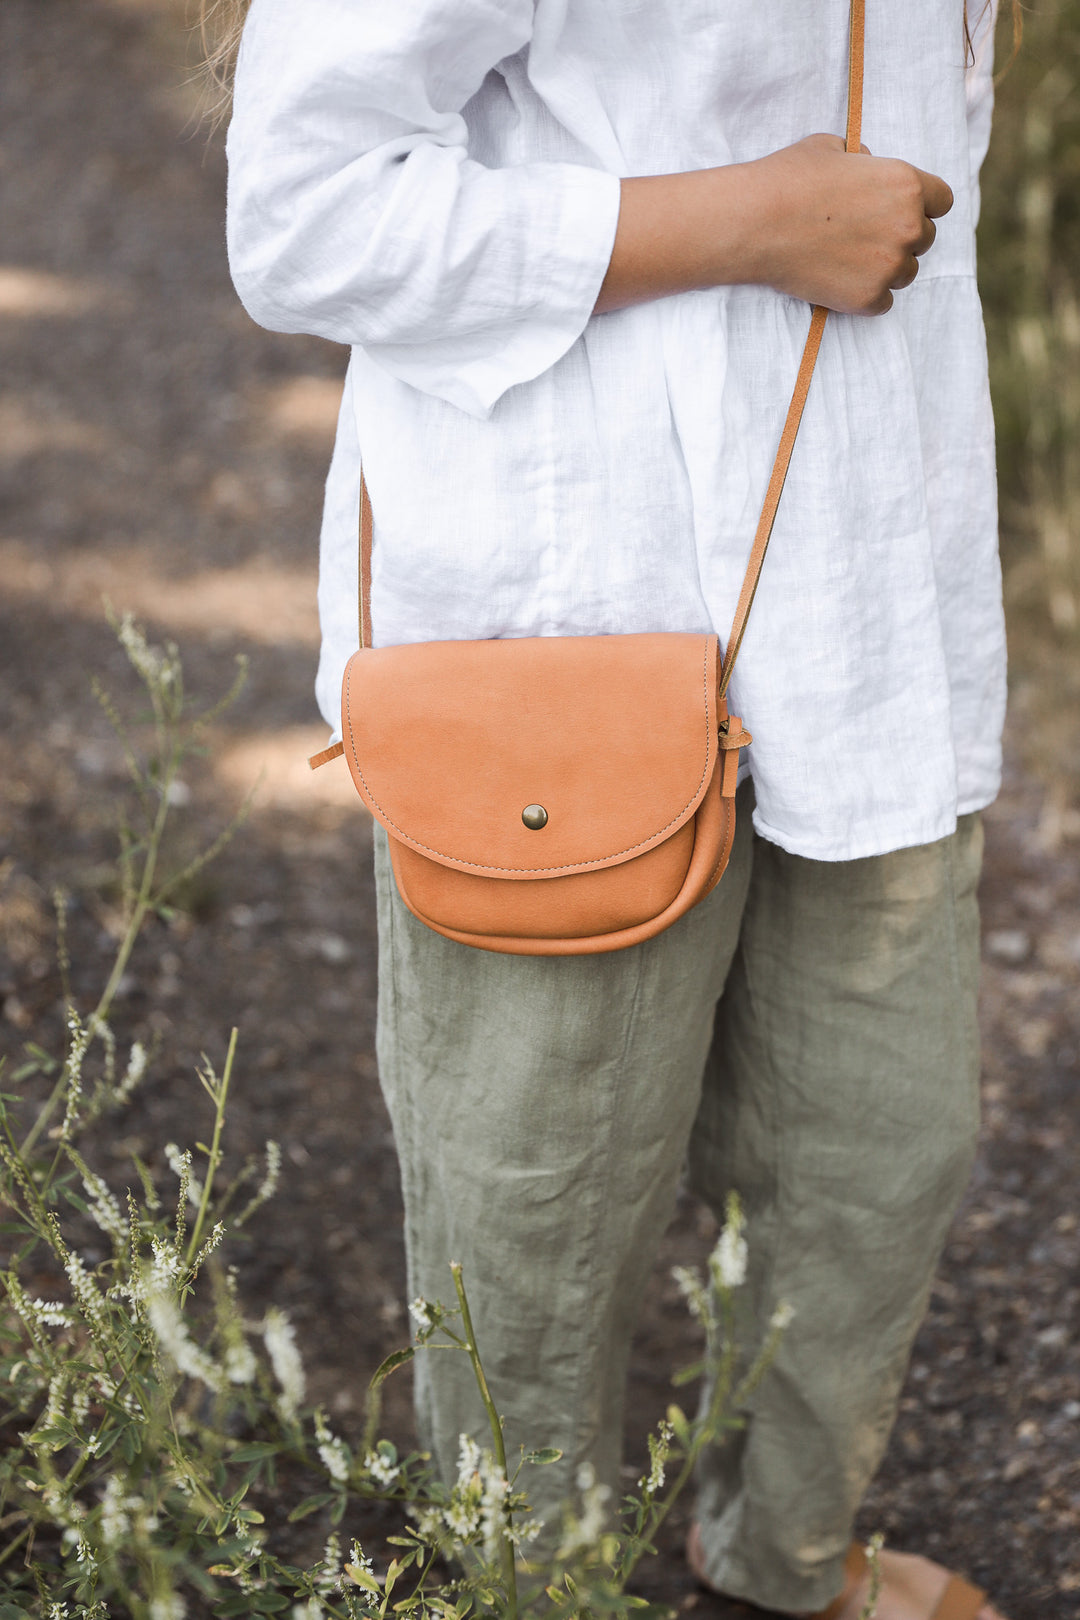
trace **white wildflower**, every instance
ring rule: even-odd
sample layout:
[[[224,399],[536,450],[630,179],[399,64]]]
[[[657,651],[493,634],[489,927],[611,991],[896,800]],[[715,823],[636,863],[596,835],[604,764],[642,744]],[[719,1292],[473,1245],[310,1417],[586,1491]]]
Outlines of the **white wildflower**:
[[[481,1460],[480,1473],[482,1484],[482,1491],[479,1512],[479,1527],[483,1537],[485,1551],[489,1559],[493,1560],[497,1557],[506,1524],[505,1503],[510,1490],[506,1476],[491,1453],[485,1452]]]
[[[42,1428],[51,1428],[65,1416],[65,1397],[68,1374],[66,1370],[62,1370],[52,1375],[49,1382],[46,1403],[42,1419]],[[55,1442],[47,1443],[47,1449],[58,1449],[63,1442]]]
[[[468,1497],[455,1492],[443,1515],[445,1524],[458,1539],[463,1541],[475,1533],[479,1527],[479,1492],[471,1493]]]
[[[597,1483],[595,1469],[589,1461],[579,1467],[576,1477],[577,1488],[582,1494],[582,1511],[580,1517],[570,1514],[564,1531],[564,1538],[556,1556],[567,1558],[594,1548],[603,1534],[607,1518],[607,1505],[612,1494],[609,1486]]]
[[[710,1258],[710,1269],[715,1283],[719,1288],[730,1290],[739,1287],[745,1281],[747,1266],[747,1243],[742,1234],[742,1216],[736,1215],[726,1222]]]
[[[87,1272],[81,1258],[76,1254],[70,1252],[65,1263],[65,1269],[75,1300],[89,1323],[103,1330],[107,1324],[107,1313],[105,1303],[95,1282]]]
[[[150,1601],[148,1609],[149,1620],[183,1620],[186,1613],[186,1606],[184,1600],[176,1594],[169,1594],[155,1598]]]
[[[181,1373],[198,1379],[212,1390],[219,1391],[225,1386],[226,1374],[209,1355],[191,1339],[174,1296],[162,1289],[150,1285],[146,1295],[146,1308],[151,1326],[160,1345]]]
[[[38,1298],[27,1302],[30,1318],[36,1325],[61,1327],[71,1324],[72,1316],[70,1310],[61,1303],[46,1301]]]
[[[275,1306],[267,1311],[263,1326],[263,1337],[273,1370],[282,1390],[280,1406],[287,1419],[294,1419],[306,1389],[306,1380],[300,1355],[295,1342],[295,1332],[286,1315]]]
[[[708,1306],[706,1292],[701,1280],[697,1273],[687,1267],[677,1266],[672,1269],[671,1274],[687,1304],[691,1316],[698,1320],[706,1320],[708,1312]]]
[[[191,1171],[192,1156],[190,1150],[185,1150],[182,1154],[176,1143],[167,1143],[164,1149],[166,1160],[170,1168],[180,1181],[182,1186],[186,1183],[187,1196],[188,1202],[197,1209],[202,1199],[203,1189],[201,1184]]]
[[[180,1255],[171,1243],[154,1237],[151,1241],[152,1250],[151,1279],[153,1286],[163,1288],[174,1282],[179,1276],[182,1269],[182,1260]]]
[[[372,1559],[365,1554],[361,1545],[357,1540],[352,1539],[348,1563],[363,1573],[374,1576],[374,1567]]]
[[[107,1481],[101,1503],[101,1529],[106,1546],[115,1546],[129,1534],[132,1522],[126,1509],[126,1499],[123,1485],[116,1475],[111,1475]]]
[[[214,1226],[202,1245],[193,1263],[194,1269],[198,1269],[215,1250],[219,1247],[225,1236],[226,1230],[224,1223],[219,1221]]]
[[[254,1353],[245,1339],[228,1346],[224,1352],[223,1363],[226,1375],[230,1383],[242,1385],[253,1383],[257,1370],[257,1362]]]
[[[79,1105],[82,1095],[82,1069],[92,1036],[92,1028],[83,1026],[76,1011],[69,1007],[67,1022],[69,1035],[69,1049],[65,1067],[67,1097],[65,1115],[60,1131],[61,1138],[66,1141],[70,1139],[73,1127],[79,1122]]]
[[[783,1300],[776,1307],[772,1313],[770,1320],[770,1330],[776,1332],[783,1332],[789,1327],[796,1314],[794,1306]]]
[[[534,1519],[527,1525],[516,1524],[512,1526],[508,1524],[504,1527],[504,1534],[507,1540],[516,1548],[522,1548],[532,1543],[542,1534],[544,1527],[544,1520]]]
[[[339,1585],[342,1571],[342,1556],[339,1536],[335,1533],[331,1533],[324,1547],[317,1584],[321,1592],[330,1593]]]
[[[159,680],[163,663],[160,650],[150,645],[140,627],[136,625],[131,613],[124,613],[116,636],[138,674],[149,684]]]
[[[267,1140],[265,1147],[266,1170],[256,1194],[257,1199],[261,1204],[274,1195],[279,1185],[282,1160],[282,1151],[279,1143],[273,1140]]]
[[[459,1438],[458,1487],[466,1486],[478,1472],[481,1458],[481,1448],[472,1438],[465,1434],[461,1434]]]
[[[458,1476],[449,1503],[443,1513],[444,1523],[454,1536],[463,1542],[475,1534],[480,1525],[480,1511],[483,1487],[479,1472],[482,1454],[479,1445],[463,1433],[459,1438]]]
[[[76,1499],[66,1497],[63,1485],[59,1481],[45,1484],[42,1493],[42,1501],[53,1523],[64,1526],[62,1539],[69,1544],[77,1541],[80,1534],[78,1526],[88,1513],[86,1507]]]
[[[400,1465],[395,1464],[390,1457],[379,1451],[369,1450],[364,1458],[364,1469],[377,1483],[386,1486],[391,1485],[400,1473]]]
[[[658,1426],[657,1433],[648,1435],[648,1444],[650,1456],[650,1472],[637,1481],[639,1489],[649,1496],[654,1496],[664,1485],[666,1476],[665,1469],[674,1433],[672,1424],[665,1418]]]
[[[475,1441],[463,1434],[459,1438],[458,1478],[443,1516],[444,1523],[458,1539],[464,1541],[481,1531],[488,1556],[494,1556],[505,1525],[505,1503],[509,1488],[505,1475],[489,1451],[483,1451]]]
[[[435,1327],[435,1319],[431,1307],[424,1298],[419,1296],[410,1303],[408,1310],[418,1331],[422,1332],[429,1332]]]
[[[101,1230],[121,1244],[126,1243],[128,1236],[128,1225],[117,1200],[102,1178],[88,1169],[82,1178],[84,1188],[90,1201],[89,1213]]]
[[[141,1042],[137,1041],[132,1045],[125,1073],[113,1094],[113,1102],[120,1103],[126,1101],[145,1076],[148,1058],[146,1050]]]
[[[443,1523],[443,1515],[439,1507],[429,1507],[419,1510],[409,1504],[405,1510],[415,1522],[416,1532],[420,1539],[430,1544],[437,1544],[441,1538]]]
[[[67,1603],[61,1602],[53,1602],[49,1604],[47,1615],[47,1620],[68,1620],[69,1610]]]
[[[343,1484],[348,1479],[350,1460],[348,1448],[342,1440],[334,1436],[330,1430],[321,1409],[317,1409],[315,1415],[315,1424],[318,1454],[331,1478]]]

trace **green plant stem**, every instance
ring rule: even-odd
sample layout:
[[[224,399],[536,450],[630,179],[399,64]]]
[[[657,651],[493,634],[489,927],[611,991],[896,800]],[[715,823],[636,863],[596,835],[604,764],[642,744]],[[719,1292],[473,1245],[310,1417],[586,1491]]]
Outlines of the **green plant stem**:
[[[166,820],[169,812],[168,791],[176,770],[176,761],[174,757],[163,779],[157,810],[148,840],[139,889],[110,974],[96,1007],[87,1021],[87,1030],[92,1034],[108,1013],[151,905],[152,886]],[[65,1066],[19,1150],[24,1157],[30,1153],[53,1113],[68,1083],[68,1077]]]
[[[459,1302],[467,1349],[481,1398],[486,1411],[492,1436],[496,1459],[509,1489],[509,1481],[502,1424],[491,1396],[477,1346],[460,1263],[452,1262],[450,1266]],[[506,1587],[508,1620],[517,1620],[517,1597],[516,1564],[513,1543],[508,1534],[504,1539],[502,1554]],[[512,1514],[507,1506],[504,1511],[507,1531],[512,1530]]]
[[[727,1345],[717,1367],[717,1373],[706,1414],[697,1426],[685,1455],[682,1466],[671,1488],[659,1506],[654,1503],[646,1534],[641,1537],[642,1542],[653,1539],[689,1481],[702,1448],[716,1438],[720,1418],[730,1391],[735,1352],[731,1329],[730,1304],[724,1300],[723,1305],[728,1322]],[[638,1549],[620,1571],[620,1590],[625,1586],[643,1556],[644,1548],[639,1544]]]
[[[19,1534],[0,1554],[0,1565],[4,1564],[20,1547],[30,1534],[34,1527],[34,1523],[32,1520]]]
[[[238,1037],[238,1029],[233,1027],[221,1080],[215,1098],[215,1122],[206,1175],[195,1222],[190,1237],[185,1257],[185,1265],[190,1266],[197,1249],[209,1208],[214,1178],[221,1159],[220,1142],[224,1123],[226,1103]]]

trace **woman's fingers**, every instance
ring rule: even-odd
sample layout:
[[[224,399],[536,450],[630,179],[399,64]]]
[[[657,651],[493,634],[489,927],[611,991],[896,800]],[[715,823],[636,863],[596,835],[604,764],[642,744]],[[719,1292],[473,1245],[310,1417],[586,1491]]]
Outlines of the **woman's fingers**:
[[[900,290],[910,285],[915,279],[918,273],[919,267],[917,258],[912,254],[905,262],[889,283],[890,288]],[[892,300],[890,296],[889,303],[886,308],[891,306]]]
[[[933,220],[927,217],[924,222],[923,232],[918,243],[913,250],[916,255],[921,255],[928,251],[935,241],[937,230]]]
[[[939,217],[949,212],[953,205],[954,198],[950,187],[941,177],[916,168],[915,171],[922,183],[925,214],[932,219]]]

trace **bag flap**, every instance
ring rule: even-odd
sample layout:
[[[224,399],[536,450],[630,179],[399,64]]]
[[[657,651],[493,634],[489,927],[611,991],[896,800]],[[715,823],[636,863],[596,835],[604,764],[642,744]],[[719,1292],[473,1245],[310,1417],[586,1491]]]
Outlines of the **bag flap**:
[[[480,875],[522,879],[556,876],[621,863],[659,844],[693,815],[707,790],[718,756],[716,707],[717,639],[713,634],[647,634],[423,643],[360,651],[351,658],[344,678],[342,731],[349,768],[366,806],[393,836],[435,861]],[[547,813],[543,826],[534,830],[521,819],[527,807]]]

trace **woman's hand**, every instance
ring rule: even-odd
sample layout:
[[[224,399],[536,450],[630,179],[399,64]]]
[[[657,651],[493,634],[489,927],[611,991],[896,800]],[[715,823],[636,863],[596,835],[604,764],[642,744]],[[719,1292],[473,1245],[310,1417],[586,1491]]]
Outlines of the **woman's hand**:
[[[892,290],[907,287],[918,274],[918,257],[929,249],[937,235],[934,221],[952,208],[952,191],[942,179],[901,160],[847,153],[840,137],[819,133],[743,167],[757,217],[756,252],[749,244],[751,279],[840,312],[871,315],[883,313],[893,305]]]
[[[610,264],[595,308],[598,313],[678,292],[726,284],[759,283],[844,313],[879,314],[891,307],[893,290],[907,286],[918,273],[918,257],[929,249],[935,237],[934,220],[952,208],[952,193],[944,181],[901,160],[847,153],[840,137],[819,133],[753,162],[673,175],[624,179],[619,222]]]

